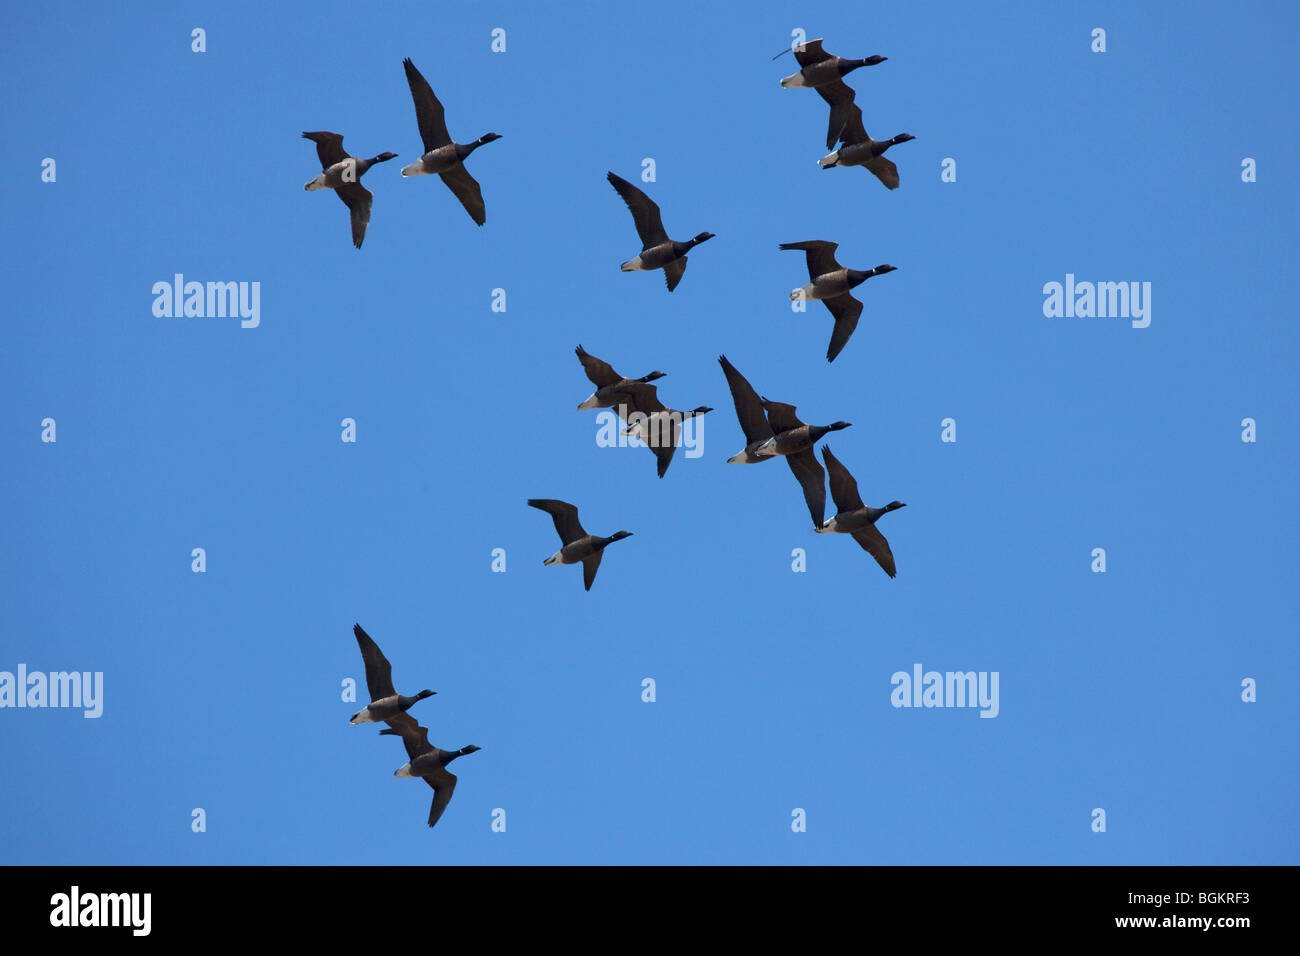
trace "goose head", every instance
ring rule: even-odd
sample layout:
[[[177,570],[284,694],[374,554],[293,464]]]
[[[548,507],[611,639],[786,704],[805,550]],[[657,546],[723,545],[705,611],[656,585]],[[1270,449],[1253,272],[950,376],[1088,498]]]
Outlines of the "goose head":
[[[370,160],[371,164],[388,161],[397,157],[397,154],[392,152],[384,152],[379,154]]]
[[[900,501],[895,500],[886,505],[883,510],[887,512],[899,509],[906,506],[906,504]]]
[[[497,140],[503,137],[499,134],[493,132],[489,132],[480,137],[478,141],[479,145],[484,144]]]
[[[895,145],[913,140],[917,137],[907,133],[903,133],[895,136],[891,141]]]
[[[874,268],[871,272],[872,275],[882,275],[893,271],[897,271],[897,267],[887,264],[882,264]]]
[[[633,533],[624,530],[620,530],[610,537],[609,541],[611,542],[618,541],[631,536]]]
[[[428,697],[435,696],[436,692],[425,688],[415,695],[414,699],[417,701],[422,700]]]
[[[715,237],[715,234],[708,232],[703,232],[692,238],[692,243],[696,245]]]
[[[873,55],[866,58],[861,61],[864,66],[873,66],[885,61],[889,58],[879,55]]]
[[[841,430],[851,426],[851,423],[842,421],[838,421],[827,426],[826,425],[828,431],[832,431]]]

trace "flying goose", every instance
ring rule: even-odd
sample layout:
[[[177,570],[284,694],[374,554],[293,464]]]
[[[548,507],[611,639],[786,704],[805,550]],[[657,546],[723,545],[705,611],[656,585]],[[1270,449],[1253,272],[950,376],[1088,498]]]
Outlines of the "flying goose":
[[[373,640],[358,624],[354,624],[354,633],[364,661],[367,687],[372,702],[351,717],[350,724],[390,721],[395,716],[403,714],[418,701],[436,695],[434,691],[426,689],[411,697],[400,695],[395,691],[391,676],[391,665]]]
[[[642,271],[663,268],[668,290],[673,291],[683,277],[687,262],[687,253],[695,246],[715,236],[711,233],[703,231],[687,242],[671,241],[663,227],[659,207],[641,190],[609,171],[606,178],[623,199],[631,212],[639,235],[643,243],[642,252],[635,258],[621,264],[621,271]]]
[[[887,540],[875,526],[878,519],[886,513],[907,506],[896,499],[881,509],[863,506],[855,479],[831,452],[827,445],[822,445],[822,451],[830,477],[830,488],[838,513],[816,529],[820,533],[848,533],[873,557],[889,577],[896,577],[895,560]]]
[[[427,728],[420,725],[405,713],[390,722],[390,728],[381,730],[380,734],[400,735],[410,760],[393,774],[398,777],[423,777],[434,792],[427,825],[432,828],[438,821],[450,801],[457,782],[457,777],[445,769],[456,758],[476,752],[483,748],[471,744],[456,751],[445,751],[431,745],[427,738]]]
[[[666,372],[654,371],[638,379],[628,379],[621,376],[607,363],[589,354],[579,345],[575,350],[589,380],[597,387],[596,391],[578,406],[578,410],[613,407],[622,405],[627,406],[629,412],[636,410],[629,386],[636,384],[645,384],[665,376]]]
[[[619,413],[629,423],[623,434],[635,436],[645,443],[656,455],[658,477],[663,478],[679,445],[682,424],[687,419],[702,415],[714,409],[703,405],[688,411],[678,411],[664,406],[657,396],[657,386],[641,383],[633,383],[626,387],[632,399],[630,404],[619,406]]]
[[[563,545],[561,549],[545,560],[543,565],[583,563],[584,587],[589,591],[595,578],[605,547],[610,543],[631,536],[632,532],[620,531],[607,538],[587,534],[579,522],[577,507],[569,503],[553,499],[530,499],[526,502],[531,506],[547,512],[551,515]]]
[[[343,148],[343,135],[326,131],[302,132],[302,137],[314,141],[323,171],[303,186],[306,191],[332,188],[350,210],[352,239],[355,247],[360,250],[370,217],[373,194],[360,183],[361,176],[373,165],[397,157],[395,153],[385,152],[369,159],[362,159],[349,155]]]
[[[882,154],[891,147],[915,139],[914,135],[903,133],[884,141],[874,141],[864,130],[861,109],[854,103],[850,102],[847,107],[845,120],[839,135],[841,147],[817,162],[826,170],[835,166],[863,166],[871,172],[890,190],[898,188],[900,180],[896,165]],[[834,122],[836,104],[832,103],[832,126]]]
[[[820,528],[824,521],[825,497],[825,474],[812,449],[814,444],[829,432],[850,427],[850,423],[840,421],[824,426],[807,425],[798,419],[795,406],[763,399],[762,404],[775,437],[756,450],[758,454],[773,454],[783,456],[800,485],[815,528]]]
[[[875,55],[861,59],[849,59],[827,54],[822,47],[821,38],[795,46],[783,52],[793,52],[801,67],[799,72],[781,80],[782,88],[814,88],[831,107],[826,148],[831,149],[844,126],[854,99],[854,92],[841,78],[859,67],[876,65],[887,60],[885,56]]]
[[[864,304],[850,294],[850,290],[873,276],[881,275],[897,270],[891,265],[883,264],[867,271],[848,269],[840,265],[834,256],[838,243],[819,240],[780,244],[780,250],[805,250],[810,282],[790,293],[790,300],[821,300],[836,319],[827,353],[827,361],[833,361],[846,344],[856,327]]]
[[[727,463],[756,463],[783,455],[800,485],[815,527],[820,527],[824,519],[825,495],[824,472],[812,451],[813,444],[828,432],[850,427],[850,423],[840,421],[826,426],[808,426],[797,418],[795,407],[762,399],[747,381],[723,355],[719,361],[728,380],[739,421],[746,437],[746,448],[729,459]]]
[[[489,132],[470,144],[456,144],[451,140],[445,123],[444,108],[411,60],[407,58],[403,62],[416,113],[417,121],[425,152],[420,159],[401,170],[403,176],[438,174],[479,226],[484,225],[486,217],[484,202],[479,185],[462,163],[475,150],[486,143],[502,138],[499,134]]]

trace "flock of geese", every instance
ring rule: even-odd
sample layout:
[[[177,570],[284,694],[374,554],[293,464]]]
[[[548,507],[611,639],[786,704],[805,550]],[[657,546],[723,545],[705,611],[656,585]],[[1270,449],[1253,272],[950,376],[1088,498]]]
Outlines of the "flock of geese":
[[[746,445],[727,462],[748,465],[783,457],[799,484],[816,533],[850,534],[892,579],[897,569],[888,541],[875,525],[883,515],[906,506],[898,500],[879,508],[864,505],[853,476],[824,443],[821,452],[824,469],[813,449],[826,434],[851,427],[846,421],[814,426],[799,420],[795,406],[763,398],[724,355],[719,357]],[[885,62],[883,55],[851,60],[826,53],[819,38],[790,48],[801,69],[780,81],[783,88],[813,88],[830,107],[827,147],[840,146],[818,162],[822,168],[862,166],[892,191],[899,186],[898,168],[883,155],[889,148],[915,138],[905,133],[878,142],[867,135],[853,89],[843,79],[851,71]],[[351,717],[351,723],[385,722],[381,735],[401,736],[409,759],[394,776],[423,778],[435,792],[427,823],[434,827],[449,803],[458,778],[446,769],[450,761],[481,749],[472,745],[448,752],[429,744],[428,731],[407,713],[413,704],[435,693],[424,689],[411,698],[395,692],[390,663],[359,624],[353,630],[362,654],[371,703]],[[579,345],[575,353],[595,390],[577,409],[614,409],[626,426],[623,434],[640,439],[655,454],[658,477],[666,476],[686,420],[714,410],[705,406],[682,412],[663,405],[652,383],[666,374],[658,370],[630,380]],[[467,144],[454,143],[447,129],[443,105],[410,59],[403,60],[424,151],[418,160],[401,169],[403,177],[438,174],[479,227],[487,220],[481,187],[465,167],[465,160],[479,147],[502,137],[490,132]],[[835,319],[826,359],[833,362],[849,341],[864,308],[851,291],[871,278],[896,270],[888,264],[863,271],[844,267],[836,259],[837,244],[823,239],[780,244],[780,249],[805,253],[809,282],[791,292],[791,300],[820,300]],[[643,247],[637,256],[621,264],[621,271],[663,270],[669,293],[676,289],[684,275],[690,250],[716,236],[704,231],[683,242],[668,237],[658,205],[638,187],[609,171],[607,179],[629,209]],[[333,189],[350,211],[352,242],[360,249],[369,221],[374,196],[359,180],[374,165],[397,157],[389,151],[364,160],[344,151],[342,134],[322,131],[301,134],[315,143],[323,171],[304,186],[306,190]],[[590,591],[607,545],[633,535],[622,529],[607,537],[587,533],[580,522],[576,505],[556,499],[528,499],[528,505],[549,513],[562,545],[543,564],[582,564],[584,588]],[[826,471],[836,513],[826,520]]]

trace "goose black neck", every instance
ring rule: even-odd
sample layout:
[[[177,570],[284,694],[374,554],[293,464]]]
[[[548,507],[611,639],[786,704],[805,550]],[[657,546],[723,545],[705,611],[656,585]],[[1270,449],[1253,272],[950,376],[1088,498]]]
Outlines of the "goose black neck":
[[[841,430],[845,428],[850,427],[850,423],[844,422],[836,422],[825,426],[809,426],[809,436],[814,443],[822,437],[832,431]]]

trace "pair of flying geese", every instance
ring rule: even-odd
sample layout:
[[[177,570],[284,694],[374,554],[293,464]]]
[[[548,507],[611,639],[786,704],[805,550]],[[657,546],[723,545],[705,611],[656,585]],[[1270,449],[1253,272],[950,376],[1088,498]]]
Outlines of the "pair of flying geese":
[[[364,662],[367,686],[371,701],[366,707],[351,716],[350,724],[383,722],[388,725],[379,734],[400,736],[410,759],[393,774],[397,777],[423,778],[434,792],[427,823],[430,828],[435,825],[450,801],[458,779],[445,768],[456,758],[481,750],[471,744],[456,751],[445,751],[429,744],[427,728],[417,723],[407,712],[414,704],[437,693],[427,688],[410,697],[396,693],[393,683],[390,663],[370,636],[356,623],[353,630]]]
[[[723,355],[718,359],[727,379],[746,445],[742,451],[728,459],[728,463],[748,464],[764,462],[778,456],[783,457],[800,485],[815,530],[819,533],[848,533],[859,543],[891,578],[896,576],[895,560],[887,540],[875,526],[880,516],[906,506],[897,499],[880,509],[865,506],[860,497],[855,479],[826,445],[822,446],[823,457],[830,472],[830,487],[837,514],[825,521],[826,475],[814,452],[815,443],[829,433],[851,427],[851,423],[839,421],[826,425],[809,425],[799,419],[794,405],[771,401],[759,395],[745,378]]]
[[[845,58],[828,54],[823,47],[821,38],[792,46],[773,59],[792,51],[801,68],[799,72],[781,80],[782,88],[813,88],[830,107],[826,147],[830,150],[839,139],[841,147],[817,162],[824,170],[839,166],[861,166],[871,172],[890,190],[898,188],[900,181],[897,166],[883,155],[890,147],[916,139],[910,134],[903,133],[882,141],[873,140],[865,130],[861,110],[857,105],[855,91],[845,83],[843,77],[857,69],[885,62],[887,57],[876,55],[859,59]]]
[[[838,244],[823,239],[780,244],[779,249],[804,251],[810,281],[790,293],[790,300],[821,300],[835,320],[826,360],[833,361],[843,349],[856,328],[864,305],[850,291],[870,278],[896,271],[896,267],[885,263],[867,271],[845,268],[836,259]],[[659,206],[636,186],[609,171],[607,178],[628,206],[643,244],[641,255],[621,265],[622,271],[639,271],[663,268],[669,292],[674,290],[683,277],[689,250],[715,235],[704,231],[686,242],[671,240],[663,227]]]
[[[401,170],[403,177],[438,174],[477,224],[482,227],[486,220],[485,205],[479,184],[464,166],[465,159],[479,147],[500,138],[499,134],[488,132],[470,144],[457,144],[451,138],[446,126],[444,107],[411,60],[407,58],[403,63],[425,152],[419,159]],[[352,156],[343,149],[343,135],[333,132],[303,132],[302,137],[314,141],[323,172],[305,184],[305,190],[333,189],[350,211],[352,240],[355,247],[360,249],[370,220],[373,194],[361,184],[361,176],[374,165],[397,157],[395,153],[385,152],[368,159]]]

